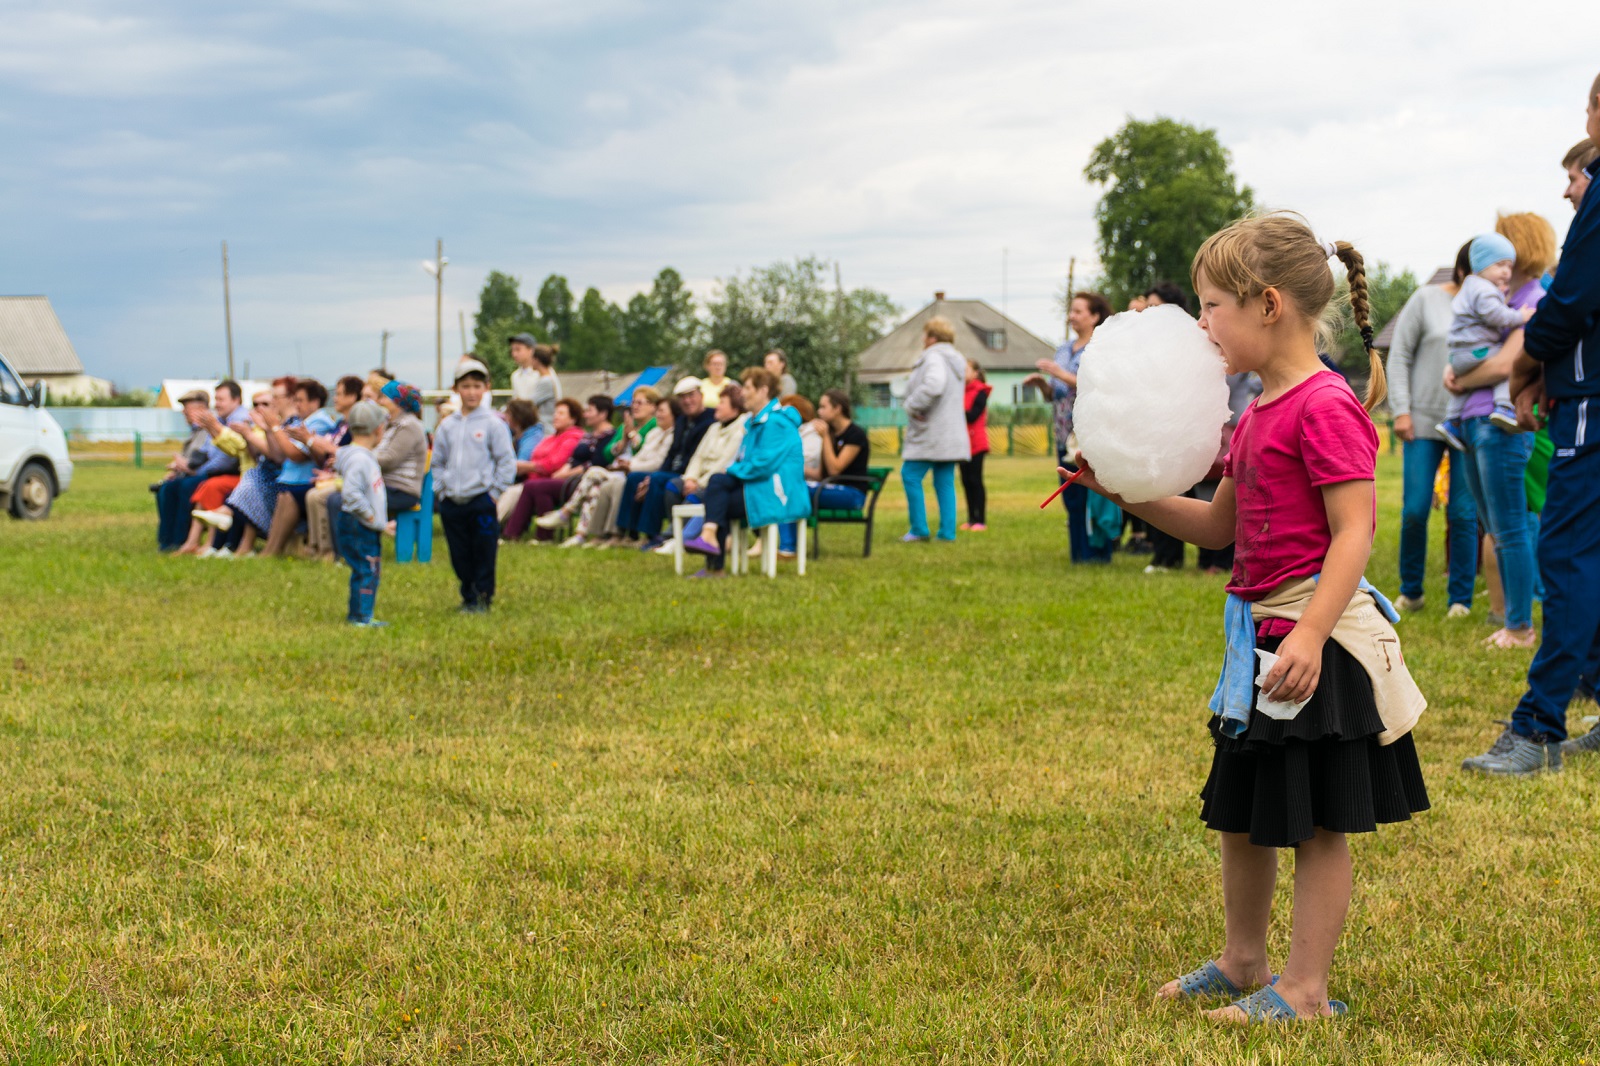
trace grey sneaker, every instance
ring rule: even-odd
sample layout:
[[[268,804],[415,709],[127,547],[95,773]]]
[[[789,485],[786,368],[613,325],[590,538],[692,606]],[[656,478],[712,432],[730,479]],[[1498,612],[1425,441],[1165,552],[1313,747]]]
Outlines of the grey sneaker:
[[[1540,742],[1512,733],[1509,749],[1500,756],[1486,756],[1465,761],[1462,768],[1497,776],[1530,777],[1543,772],[1558,773],[1562,770],[1561,744],[1557,742]]]
[[[1486,761],[1499,759],[1511,750],[1514,734],[1509,720],[1493,720],[1504,728],[1485,754],[1465,759],[1462,764],[1462,769],[1467,770],[1481,771]]]
[[[1600,725],[1596,725],[1581,737],[1569,739],[1563,742],[1560,749],[1563,755],[1580,754],[1586,754],[1600,751]]]

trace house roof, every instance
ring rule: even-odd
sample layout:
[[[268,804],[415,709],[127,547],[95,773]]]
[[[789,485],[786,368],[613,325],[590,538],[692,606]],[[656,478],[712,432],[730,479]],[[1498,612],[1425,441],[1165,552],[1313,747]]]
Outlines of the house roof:
[[[956,336],[954,345],[960,353],[974,360],[987,371],[1033,371],[1036,361],[1053,357],[1054,347],[982,300],[972,299],[945,299],[942,293],[935,293],[935,299],[865,350],[858,356],[858,377],[866,382],[885,381],[910,372],[923,350],[923,330],[928,320],[939,314],[955,325]]]
[[[1398,319],[1398,314],[1387,322],[1374,338],[1374,347],[1387,352],[1392,343],[1395,330]],[[1424,284],[1429,286],[1446,284],[1453,279],[1453,267],[1440,267]]]
[[[0,351],[22,376],[83,374],[84,368],[46,296],[0,296]]]

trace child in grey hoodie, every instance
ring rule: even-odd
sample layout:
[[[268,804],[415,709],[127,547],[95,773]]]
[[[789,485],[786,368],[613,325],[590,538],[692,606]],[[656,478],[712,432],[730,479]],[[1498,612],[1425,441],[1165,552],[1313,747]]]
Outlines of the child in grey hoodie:
[[[1507,333],[1524,325],[1532,315],[1532,308],[1517,310],[1508,305],[1504,290],[1512,275],[1516,251],[1510,240],[1497,232],[1477,235],[1469,245],[1469,264],[1473,272],[1464,279],[1452,305],[1454,317],[1447,339],[1450,367],[1459,376],[1472,370],[1483,360],[1499,351]],[[1464,450],[1464,418],[1487,414],[1493,424],[1507,433],[1521,433],[1510,398],[1509,381],[1503,381],[1493,389],[1492,409],[1482,410],[1468,407],[1469,402],[1489,404],[1471,397],[1451,396],[1444,420],[1434,428],[1457,451]]]
[[[380,570],[381,534],[387,522],[387,501],[382,472],[371,450],[381,435],[387,413],[373,401],[362,401],[353,406],[346,418],[352,442],[337,450],[333,467],[343,480],[341,512],[337,515],[339,552],[351,570],[347,622],[360,627],[381,627],[387,624],[373,619]]]

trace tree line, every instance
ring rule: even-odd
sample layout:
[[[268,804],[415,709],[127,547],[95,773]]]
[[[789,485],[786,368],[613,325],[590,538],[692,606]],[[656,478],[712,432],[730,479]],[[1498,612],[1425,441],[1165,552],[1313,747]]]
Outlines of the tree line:
[[[703,302],[694,297],[678,271],[668,266],[658,273],[648,290],[633,295],[624,306],[608,300],[593,286],[576,299],[567,277],[553,273],[543,280],[531,304],[521,296],[521,279],[497,270],[490,273],[481,292],[473,353],[490,368],[495,387],[507,387],[514,366],[509,355],[509,337],[529,332],[541,342],[561,345],[558,368],[633,373],[653,365],[699,368],[705,352],[715,347],[729,353],[731,369],[758,364],[767,350],[782,348],[801,390],[808,395],[852,384],[856,356],[894,325],[900,310],[885,293],[865,287],[846,290],[835,284],[835,264],[814,256],[759,267],[720,281],[715,294]]]
[[[561,347],[560,368],[632,373],[656,364],[698,369],[707,349],[727,351],[732,368],[758,364],[766,350],[781,348],[802,391],[813,396],[827,388],[853,385],[856,356],[893,326],[901,310],[883,292],[867,287],[844,290],[834,283],[837,265],[816,257],[802,257],[755,268],[719,282],[714,296],[699,301],[676,269],[662,268],[649,287],[619,306],[591,286],[578,298],[566,276],[551,274],[542,281],[531,303],[522,297],[520,279],[499,271],[489,273],[480,295],[473,351],[490,367],[496,387],[507,387],[514,366],[509,358],[508,338],[524,332]],[[1117,310],[1161,281],[1174,282],[1194,301],[1188,265],[1208,235],[1258,209],[1255,193],[1231,172],[1231,156],[1215,132],[1161,116],[1149,121],[1131,119],[1093,149],[1084,171],[1085,179],[1105,189],[1095,209],[1100,275],[1087,284],[1102,290]],[[1419,285],[1411,271],[1395,271],[1381,261],[1369,261],[1368,276],[1374,326],[1381,329]],[[1343,322],[1333,357],[1361,374],[1367,363],[1355,328]]]
[[[1101,274],[1095,282],[1117,311],[1161,281],[1177,283],[1194,306],[1189,264],[1208,235],[1259,209],[1252,188],[1239,182],[1231,170],[1231,156],[1214,131],[1159,116],[1151,121],[1131,120],[1095,147],[1083,173],[1088,181],[1105,188],[1096,208],[1097,242]],[[1372,323],[1378,330],[1398,312],[1419,284],[1410,270],[1396,272],[1385,262],[1368,260],[1368,278]],[[1335,352],[1329,353],[1341,364],[1364,376],[1368,363],[1358,332],[1350,321],[1341,322]],[[1347,292],[1341,279],[1340,296]]]

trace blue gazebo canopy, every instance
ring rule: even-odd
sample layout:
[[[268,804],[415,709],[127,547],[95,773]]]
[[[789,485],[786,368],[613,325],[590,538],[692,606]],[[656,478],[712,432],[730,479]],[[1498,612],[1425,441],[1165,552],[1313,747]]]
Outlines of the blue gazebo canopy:
[[[615,397],[615,402],[620,406],[630,404],[632,400],[635,389],[642,386],[654,386],[665,379],[672,369],[671,365],[660,367],[649,367],[634,377]]]

